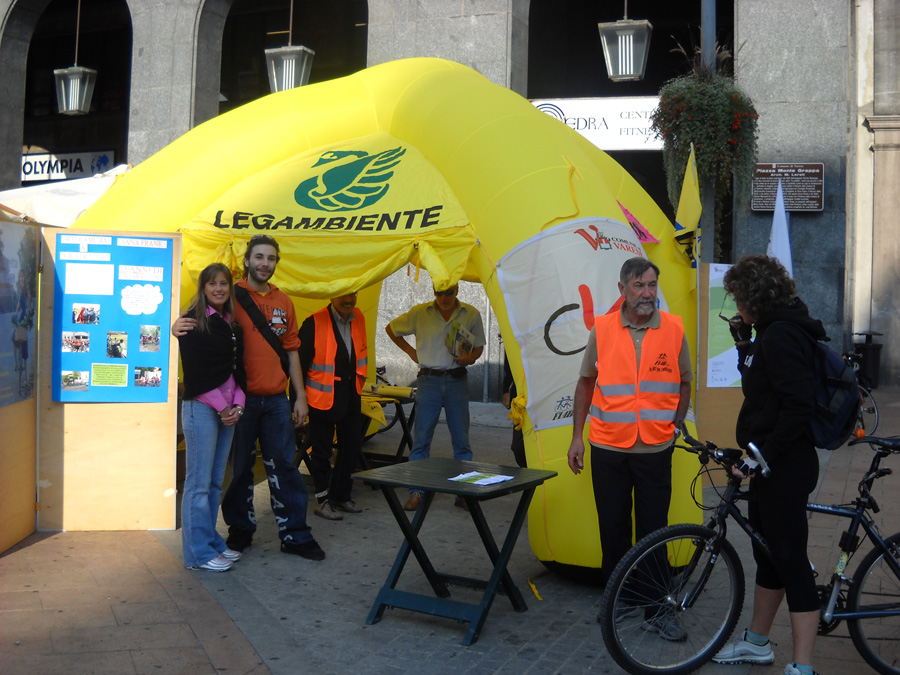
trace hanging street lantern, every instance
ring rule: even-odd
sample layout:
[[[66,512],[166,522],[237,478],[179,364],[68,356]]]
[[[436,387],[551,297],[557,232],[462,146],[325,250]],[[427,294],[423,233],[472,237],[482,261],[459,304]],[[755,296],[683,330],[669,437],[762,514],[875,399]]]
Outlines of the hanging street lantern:
[[[315,51],[307,47],[298,45],[265,50],[266,61],[271,93],[287,90],[307,84],[309,79],[313,59]]]
[[[60,114],[72,115],[85,114],[89,112],[97,75],[97,71],[89,68],[74,65],[68,68],[54,70],[58,107]]]
[[[58,108],[59,113],[69,115],[85,114],[90,111],[90,106],[97,75],[97,71],[90,68],[77,66],[80,32],[81,0],[78,0],[76,18],[75,48],[74,65],[68,68],[54,70]]]
[[[635,81],[643,79],[647,62],[652,26],[648,20],[629,20],[627,14],[627,0],[625,4],[624,18],[618,21],[598,24],[608,76],[613,81]]]
[[[302,45],[292,46],[293,8],[293,0],[290,3],[288,34],[288,46],[264,50],[271,92],[275,93],[304,85],[308,83],[310,72],[315,51]]]

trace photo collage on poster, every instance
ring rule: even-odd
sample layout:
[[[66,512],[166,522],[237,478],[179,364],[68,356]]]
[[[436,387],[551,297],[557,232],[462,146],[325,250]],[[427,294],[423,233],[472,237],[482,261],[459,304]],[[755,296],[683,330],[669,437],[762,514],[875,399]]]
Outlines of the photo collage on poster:
[[[64,402],[162,402],[168,398],[164,384],[169,342],[168,326],[170,318],[172,274],[172,248],[170,240],[135,236],[116,236],[64,234],[58,236],[56,256],[56,283],[53,399]]]

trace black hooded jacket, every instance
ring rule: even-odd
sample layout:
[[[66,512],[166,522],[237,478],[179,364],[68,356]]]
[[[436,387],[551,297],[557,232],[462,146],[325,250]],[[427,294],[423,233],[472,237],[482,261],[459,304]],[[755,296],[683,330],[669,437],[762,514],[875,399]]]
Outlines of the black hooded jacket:
[[[739,367],[742,377],[743,404],[739,414],[736,429],[736,436],[739,446],[746,447],[751,441],[761,450],[768,463],[777,464],[779,458],[796,449],[811,449],[814,445],[808,425],[815,412],[814,385],[814,371],[815,345],[800,332],[804,331],[817,340],[825,338],[825,331],[821,321],[810,317],[806,306],[798,297],[790,305],[776,310],[754,323],[756,337],[749,345],[739,349]]]

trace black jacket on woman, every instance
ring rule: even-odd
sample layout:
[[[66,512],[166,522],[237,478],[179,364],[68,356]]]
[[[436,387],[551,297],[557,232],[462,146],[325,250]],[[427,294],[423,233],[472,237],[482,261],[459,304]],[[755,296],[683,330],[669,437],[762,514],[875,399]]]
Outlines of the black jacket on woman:
[[[188,400],[221,386],[232,374],[241,389],[247,390],[243,367],[243,344],[240,326],[236,324],[230,324],[216,311],[208,317],[209,332],[205,333],[196,328],[178,338],[182,361],[184,390],[183,399]],[[193,310],[188,316],[197,319],[196,314]]]
[[[736,435],[739,446],[746,447],[751,441],[761,450],[768,463],[776,465],[785,454],[797,449],[812,449],[814,445],[809,426],[815,410],[814,387],[814,371],[815,345],[803,332],[817,340],[825,337],[825,331],[821,321],[810,317],[806,306],[798,297],[790,305],[777,310],[755,322],[756,338],[748,345],[739,349],[739,369],[741,373],[744,401],[737,420]]]

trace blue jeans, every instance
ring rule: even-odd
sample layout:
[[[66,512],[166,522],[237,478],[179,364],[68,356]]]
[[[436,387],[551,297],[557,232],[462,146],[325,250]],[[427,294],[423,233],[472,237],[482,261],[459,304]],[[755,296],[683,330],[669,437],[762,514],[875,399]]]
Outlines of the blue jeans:
[[[194,567],[210,561],[226,549],[225,542],[215,529],[224,474],[235,428],[222,425],[217,412],[208,406],[196,400],[184,400],[182,406],[182,425],[185,438],[186,456],[186,471],[181,504],[183,556],[185,566]]]
[[[256,458],[256,444],[258,440],[269,484],[270,500],[281,540],[300,543],[312,540],[311,530],[306,522],[308,496],[305,482],[293,462],[296,445],[290,402],[284,394],[265,396],[248,394],[243,415],[236,427],[234,448],[232,454],[232,477],[222,505],[223,517],[230,528],[253,534],[257,528],[253,502],[254,489],[253,470]]]
[[[409,462],[429,457],[432,439],[442,408],[445,409],[447,425],[450,432],[454,459],[461,460],[472,460],[472,453],[468,437],[470,420],[467,376],[456,378],[450,375],[424,375],[417,377],[416,410],[413,428],[413,444],[409,457]]]

